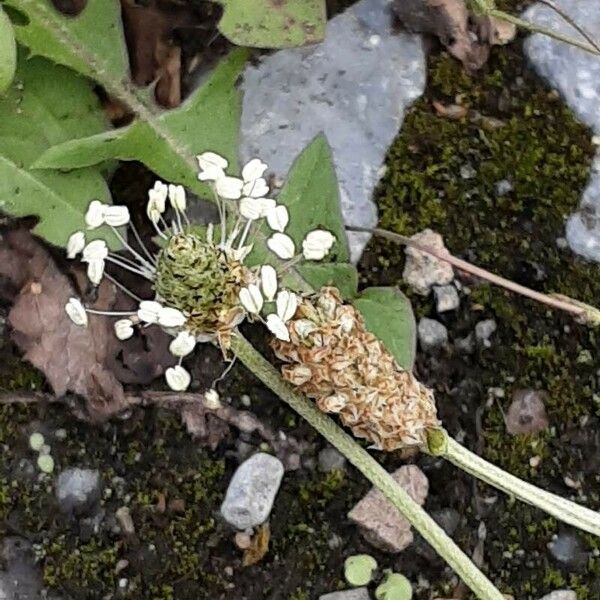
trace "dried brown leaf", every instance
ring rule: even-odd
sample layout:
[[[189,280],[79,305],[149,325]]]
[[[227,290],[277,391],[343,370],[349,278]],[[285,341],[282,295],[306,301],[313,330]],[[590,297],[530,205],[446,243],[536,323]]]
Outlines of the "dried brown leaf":
[[[249,566],[260,562],[268,552],[270,539],[270,528],[268,523],[263,523],[258,529],[255,535],[251,538],[250,545],[244,552],[242,564],[244,566]]]

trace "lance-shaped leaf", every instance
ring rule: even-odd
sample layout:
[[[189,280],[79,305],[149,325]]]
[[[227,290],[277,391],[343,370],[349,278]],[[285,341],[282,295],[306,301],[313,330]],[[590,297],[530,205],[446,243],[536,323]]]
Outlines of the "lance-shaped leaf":
[[[362,313],[367,329],[381,340],[385,346],[393,355],[400,366],[407,370],[412,370],[416,352],[416,323],[410,302],[398,289],[389,287],[372,287],[365,290],[351,302]]]
[[[105,181],[98,169],[90,168],[71,173],[31,169],[32,162],[48,147],[82,134],[93,134],[108,127],[103,112],[89,82],[72,71],[39,58],[20,60],[15,80],[5,96],[0,98],[0,210],[15,216],[37,215],[40,220],[34,232],[55,244],[64,245],[72,232],[84,228],[84,215],[91,200],[96,199],[110,203],[110,194]],[[100,229],[90,233],[90,237],[101,236],[111,240],[113,247],[119,246],[116,239],[110,237],[110,233]]]
[[[236,45],[263,48],[278,48],[300,46],[321,41],[325,35],[326,13],[325,0],[214,0],[223,6],[224,11],[218,27],[222,34]]]
[[[201,193],[208,193],[208,187],[197,180],[198,168],[193,156],[209,149],[230,159],[233,173],[237,168],[237,153],[241,104],[240,94],[235,87],[235,82],[246,59],[247,53],[243,50],[236,50],[220,63],[204,84],[184,103],[176,109],[165,112],[155,118],[159,126],[139,118],[132,125],[93,136],[74,139],[49,149],[35,163],[36,168],[79,168],[91,166],[109,159],[133,160],[140,161],[166,181],[185,185]]]

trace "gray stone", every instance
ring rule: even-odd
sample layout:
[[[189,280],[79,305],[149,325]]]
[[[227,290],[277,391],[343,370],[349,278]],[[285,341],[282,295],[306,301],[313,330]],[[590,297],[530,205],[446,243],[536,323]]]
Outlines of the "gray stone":
[[[577,600],[577,595],[575,591],[569,590],[556,590],[540,598],[540,600]]]
[[[582,568],[587,564],[588,558],[588,554],[580,537],[576,534],[568,532],[564,532],[560,534],[548,544],[548,549],[555,560],[562,564],[574,569],[578,569]]]
[[[335,469],[342,469],[345,467],[346,461],[345,457],[333,447],[329,447],[320,451],[318,457],[318,467],[321,472],[327,473]]]
[[[56,485],[56,495],[61,511],[65,513],[80,515],[90,511],[94,508],[100,499],[101,491],[101,477],[98,470],[75,468],[68,468],[59,475]]]
[[[511,182],[507,179],[503,179],[496,182],[494,185],[497,196],[503,196],[509,193],[513,190],[513,186]]]
[[[349,519],[359,526],[361,533],[365,540],[382,551],[397,554],[413,542],[413,535],[410,524],[385,497],[378,489],[372,488],[352,509],[348,514]],[[423,505],[428,493],[428,479],[416,465],[405,465],[396,470],[392,475],[396,482],[419,504]]]
[[[597,56],[540,34],[529,36],[525,44],[525,52],[536,70],[550,85],[558,90],[568,105],[584,123],[591,127],[596,134],[600,133],[600,62]],[[566,229],[566,239],[575,252],[591,260],[600,261],[600,158],[597,157],[593,164],[589,183],[582,196],[579,210],[568,219]],[[600,39],[600,7],[597,0],[555,0],[555,4],[577,22],[583,25],[587,33],[596,39]],[[524,18],[528,20],[583,40],[577,32],[549,7],[536,3],[524,13]]]
[[[445,326],[441,323],[433,319],[424,317],[419,321],[418,328],[418,336],[421,347],[424,352],[429,352],[445,345],[448,341],[448,332]]]
[[[324,132],[332,149],[346,223],[359,226],[374,227],[377,221],[377,211],[372,199],[373,190],[380,178],[387,150],[400,128],[406,108],[423,93],[425,82],[425,59],[420,36],[396,31],[391,10],[392,0],[362,0],[351,8],[327,22],[326,40],[313,46],[281,50],[262,58],[258,65],[245,68],[242,86],[244,93],[241,127],[241,158],[245,161],[257,155],[267,163],[277,179],[284,178],[297,155],[317,134]],[[368,234],[349,233],[352,260],[357,261],[369,238]]]
[[[319,600],[370,600],[369,592],[366,587],[357,588],[348,590],[338,591],[319,596]]]
[[[454,278],[453,268],[449,263],[411,246],[405,248],[406,260],[403,272],[403,280],[416,292],[425,296],[429,294],[433,285],[445,285],[451,283]],[[426,229],[409,238],[415,243],[431,249],[442,255],[448,253],[441,235],[430,229]]]
[[[41,569],[36,563],[31,544],[25,539],[18,537],[5,537],[0,543],[0,563],[3,567],[0,571],[0,600],[34,599],[41,598],[43,584]]]
[[[487,346],[491,345],[490,344],[489,339],[497,329],[497,322],[493,319],[488,319],[480,321],[476,324],[475,329],[475,335],[477,340]]]
[[[441,313],[458,309],[460,305],[460,300],[457,289],[452,285],[446,285],[442,286],[433,287],[436,301],[436,309],[438,313]]]
[[[234,474],[229,484],[224,501],[221,507],[221,513],[224,519],[231,525],[240,530],[254,527],[264,522],[269,516],[284,473],[284,467],[280,460],[273,456],[265,453],[257,453],[240,465]]]

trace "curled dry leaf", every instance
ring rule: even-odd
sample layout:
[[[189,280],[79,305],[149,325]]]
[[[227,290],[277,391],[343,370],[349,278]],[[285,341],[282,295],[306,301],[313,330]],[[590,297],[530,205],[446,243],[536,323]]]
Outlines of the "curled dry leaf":
[[[244,551],[242,566],[250,566],[259,562],[262,560],[268,551],[270,539],[270,527],[268,522],[260,525],[255,535],[251,538],[250,545]]]
[[[44,247],[25,229],[5,232],[0,242],[0,273],[17,294],[8,318],[13,330],[13,339],[25,353],[25,358],[44,373],[55,394],[59,396],[72,392],[87,398],[89,418],[100,419],[121,411],[127,404],[122,385],[106,365],[106,360],[111,333],[104,319],[91,319],[87,328],[76,326],[65,313],[64,307],[70,297],[78,295],[68,277],[61,272]],[[109,306],[114,302],[115,291],[111,283],[100,286],[95,306],[101,308]]]

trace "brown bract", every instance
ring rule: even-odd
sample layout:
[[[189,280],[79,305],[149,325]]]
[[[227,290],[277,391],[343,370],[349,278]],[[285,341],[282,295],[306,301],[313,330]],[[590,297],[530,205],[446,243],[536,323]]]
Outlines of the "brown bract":
[[[70,392],[81,395],[88,400],[88,410],[90,418],[97,419],[119,412],[127,405],[122,386],[106,365],[112,323],[107,319],[91,319],[87,328],[77,326],[69,319],[64,308],[70,297],[78,295],[69,278],[62,273],[44,247],[27,230],[17,230],[4,233],[0,245],[0,274],[8,280],[16,292],[13,306],[9,314],[9,322],[13,329],[13,339],[25,353],[25,358],[44,373],[55,394],[60,396]],[[97,300],[94,307],[110,309],[115,299],[115,290],[107,281],[100,286]]]
[[[366,329],[361,315],[350,305],[344,304],[336,288],[323,288],[318,295],[303,300],[294,317],[288,324],[291,342],[273,341],[272,346],[278,358],[288,363],[282,367],[283,377],[315,401],[322,411],[337,414],[344,425],[350,427],[355,436],[369,440],[374,448],[388,451],[425,444],[426,429],[439,427],[432,391],[424,386],[409,372],[401,368],[379,340]]]

